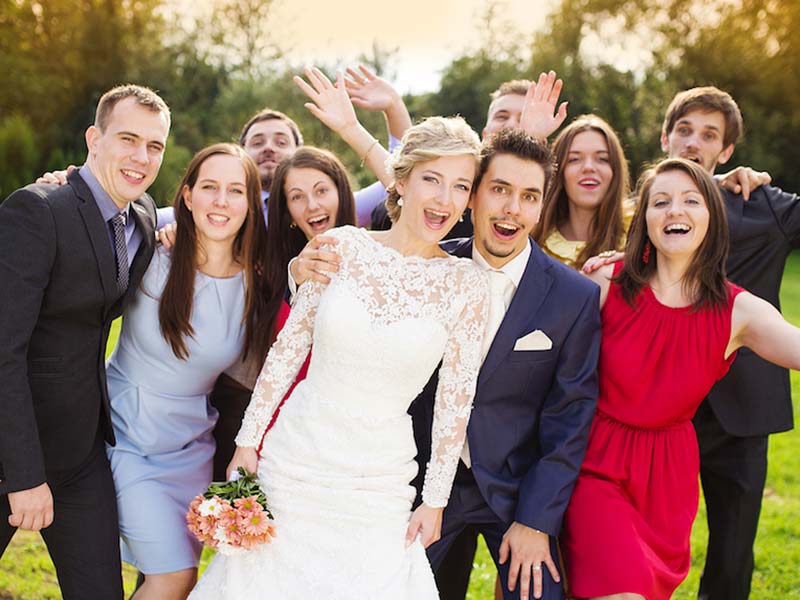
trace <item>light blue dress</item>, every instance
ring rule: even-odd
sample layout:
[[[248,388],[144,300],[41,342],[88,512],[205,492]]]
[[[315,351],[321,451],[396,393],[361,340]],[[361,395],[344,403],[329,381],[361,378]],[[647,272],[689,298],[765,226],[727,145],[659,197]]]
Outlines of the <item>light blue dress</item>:
[[[166,573],[197,566],[202,546],[187,529],[185,517],[189,503],[198,494],[204,492],[212,477],[212,460],[215,448],[212,431],[218,415],[206,400],[218,375],[238,359],[243,346],[244,277],[242,273],[230,278],[213,278],[198,272],[196,276],[191,324],[195,335],[186,338],[189,355],[188,360],[179,360],[161,334],[158,317],[158,303],[169,271],[170,253],[160,247],[156,252],[133,302],[126,310],[118,343],[107,365],[108,385],[117,446],[107,448],[116,487],[120,522],[122,558],[146,574]]]

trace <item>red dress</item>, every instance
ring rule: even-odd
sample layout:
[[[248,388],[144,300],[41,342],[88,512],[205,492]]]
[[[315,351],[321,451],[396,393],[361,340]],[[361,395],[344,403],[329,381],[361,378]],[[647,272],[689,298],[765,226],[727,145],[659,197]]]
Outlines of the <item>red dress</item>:
[[[692,312],[691,308],[673,308],[660,304],[649,287],[642,288],[635,311],[623,298],[619,286],[612,282],[603,311],[597,412],[591,428],[586,455],[565,517],[563,546],[571,593],[578,597],[592,597],[626,592],[640,594],[649,600],[668,599],[687,575],[690,564],[690,535],[699,500],[699,451],[691,418],[714,383],[726,373],[736,354],[723,358],[730,336],[733,300],[742,289],[729,283],[729,305]]]

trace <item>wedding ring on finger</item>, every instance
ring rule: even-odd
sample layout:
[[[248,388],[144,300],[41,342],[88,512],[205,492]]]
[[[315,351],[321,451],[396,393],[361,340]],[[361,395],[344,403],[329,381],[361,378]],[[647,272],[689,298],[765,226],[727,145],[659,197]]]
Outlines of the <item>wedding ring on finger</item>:
[[[532,566],[532,569],[534,572],[543,570],[541,564],[537,564]]]
[[[607,250],[602,252],[597,256],[600,258],[609,258],[615,255],[616,252],[613,250]]]

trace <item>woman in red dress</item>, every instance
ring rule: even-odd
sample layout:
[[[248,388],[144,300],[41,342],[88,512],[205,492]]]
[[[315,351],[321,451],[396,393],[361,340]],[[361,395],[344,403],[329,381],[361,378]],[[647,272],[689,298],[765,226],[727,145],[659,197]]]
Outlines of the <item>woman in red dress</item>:
[[[788,324],[773,306],[725,280],[724,266],[728,247],[728,231],[722,199],[715,184],[699,165],[680,159],[667,159],[642,177],[639,205],[630,230],[624,264],[610,265],[592,275],[601,287],[603,336],[599,366],[600,388],[598,402],[584,463],[565,518],[563,545],[571,592],[576,598],[605,598],[617,600],[667,600],[686,576],[690,565],[690,535],[699,500],[699,454],[691,417],[713,384],[726,372],[738,347],[747,346],[764,358],[786,367],[800,370],[800,329]]]

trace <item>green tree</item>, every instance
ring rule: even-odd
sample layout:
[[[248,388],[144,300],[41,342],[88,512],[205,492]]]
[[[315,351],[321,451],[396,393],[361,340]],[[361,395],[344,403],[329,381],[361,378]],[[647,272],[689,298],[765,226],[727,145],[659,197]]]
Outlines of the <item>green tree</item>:
[[[0,202],[14,190],[31,182],[35,178],[38,161],[38,152],[34,132],[28,121],[23,115],[13,114],[4,118],[0,122],[0,163],[3,167],[0,171]]]

